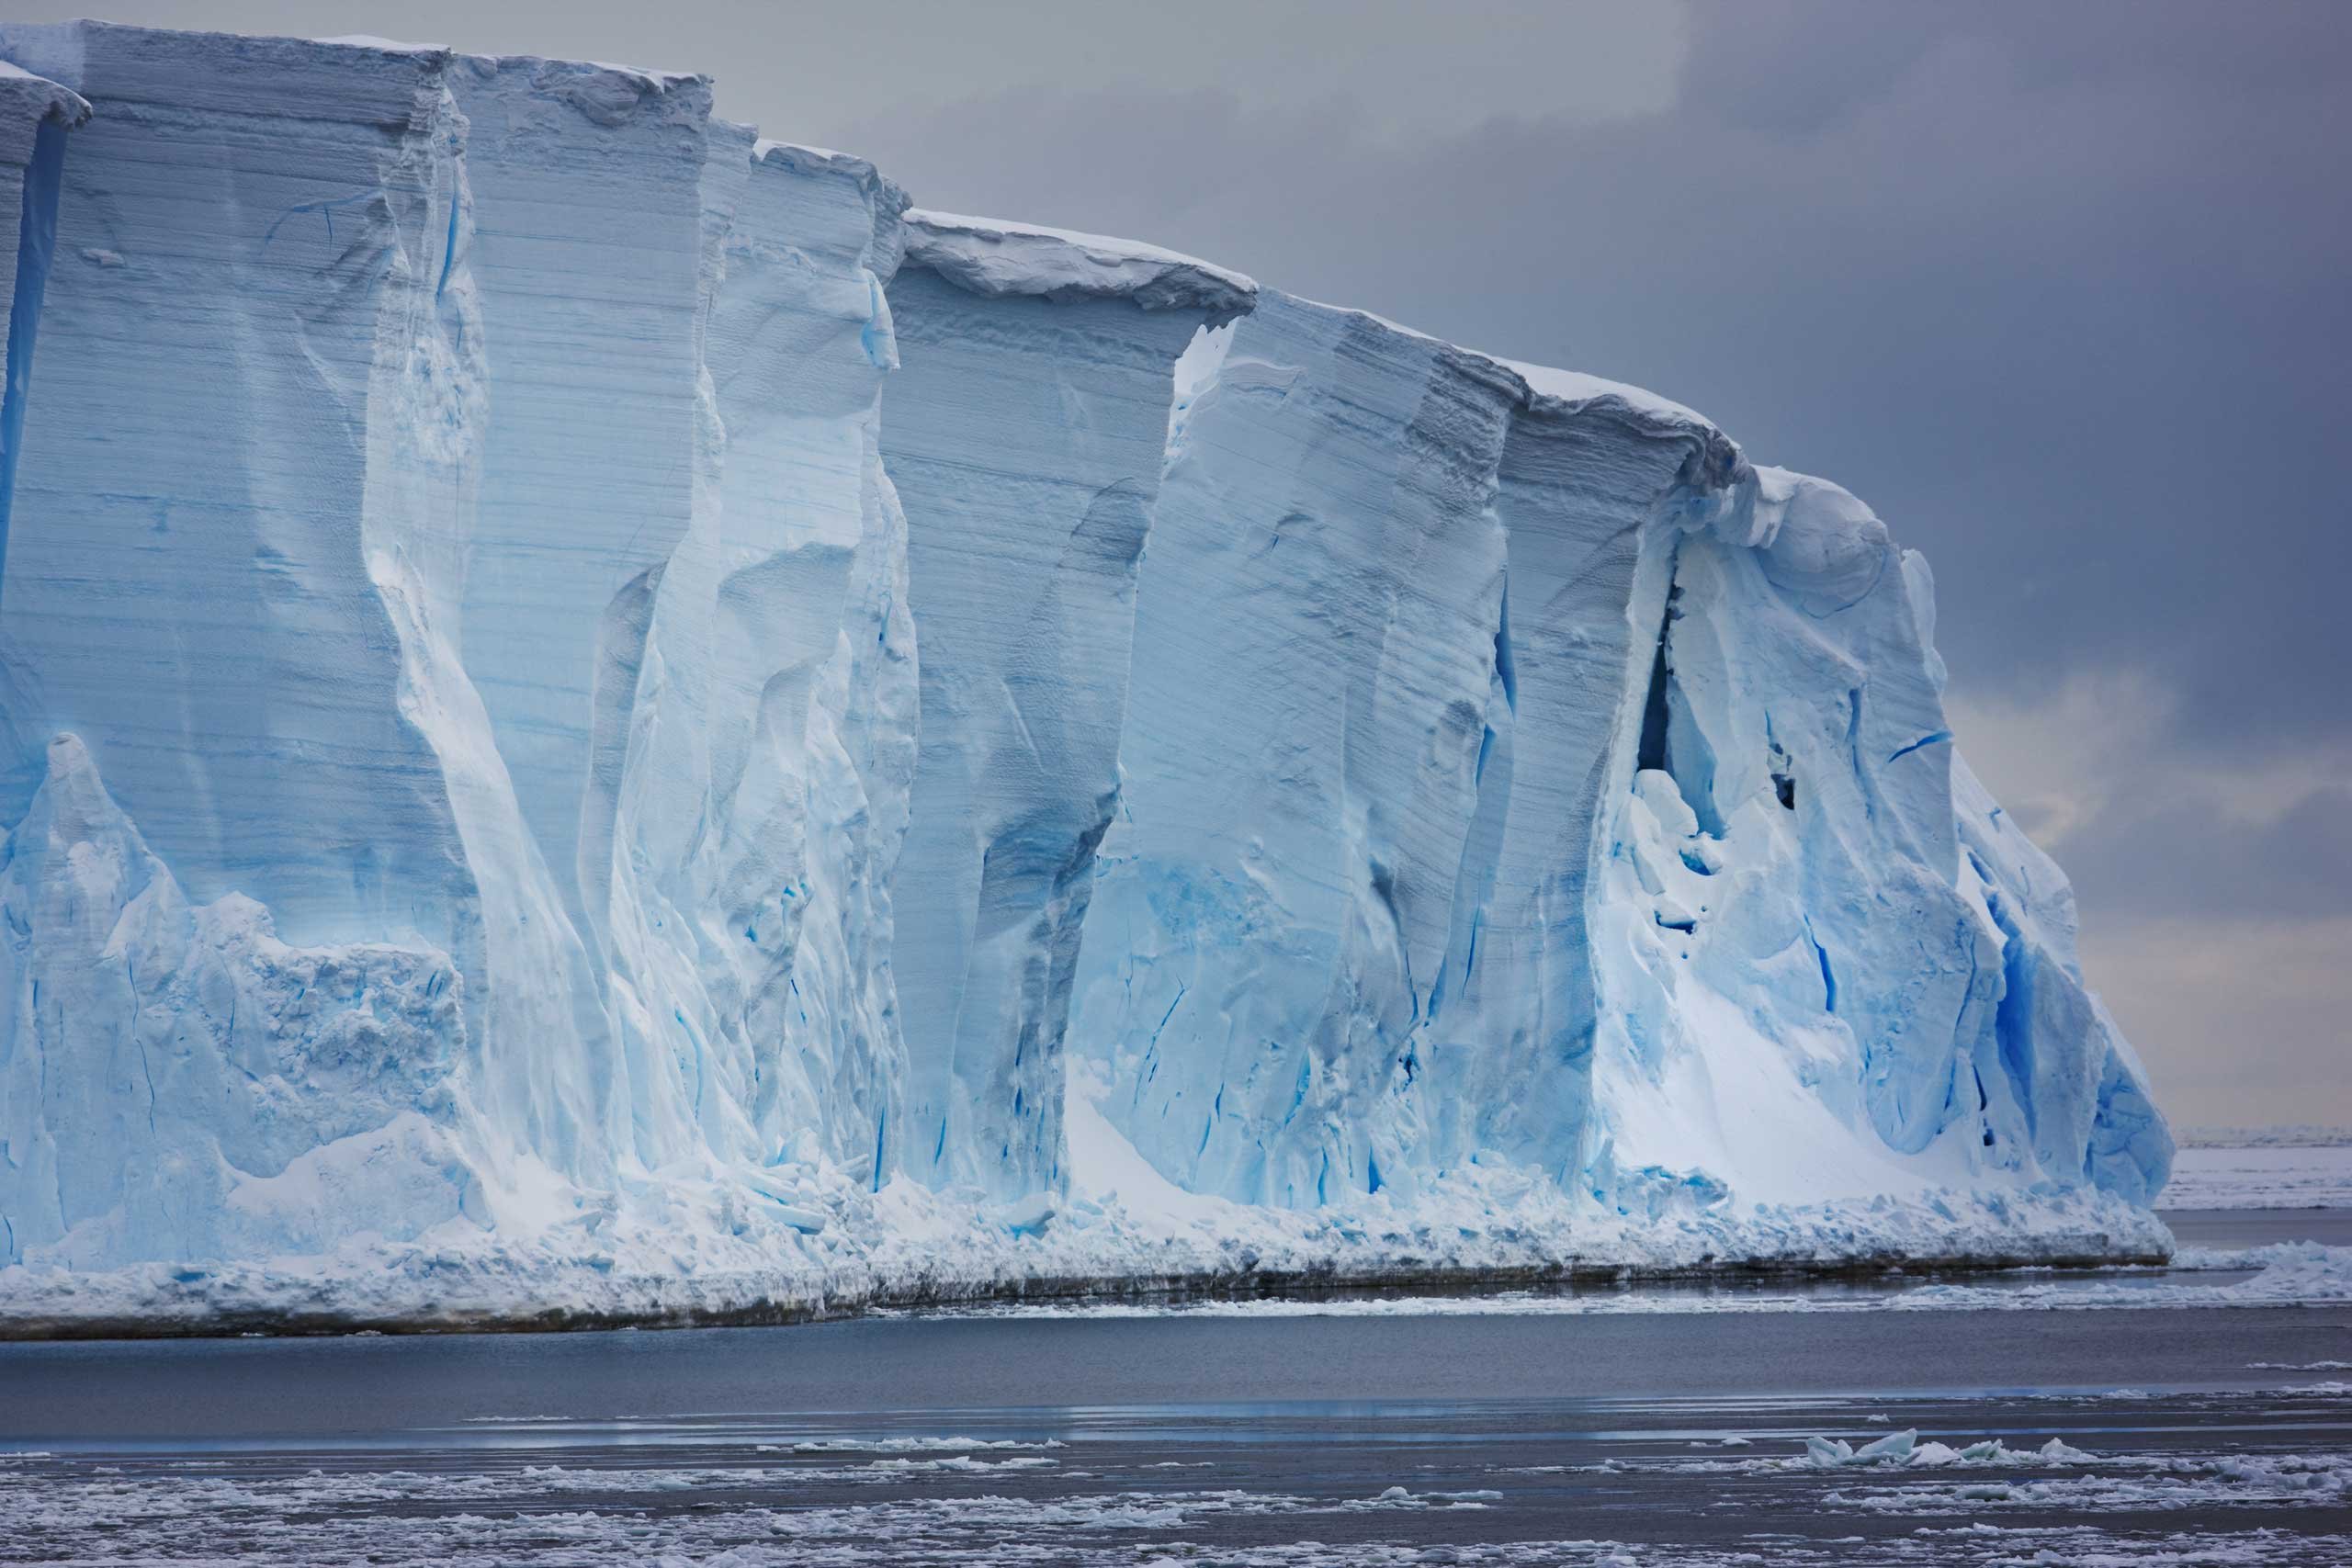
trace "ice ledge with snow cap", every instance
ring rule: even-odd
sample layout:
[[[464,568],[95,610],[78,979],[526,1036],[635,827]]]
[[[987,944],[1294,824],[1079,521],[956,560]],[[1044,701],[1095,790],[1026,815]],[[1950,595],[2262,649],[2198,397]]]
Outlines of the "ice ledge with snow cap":
[[[92,107],[80,95],[62,85],[4,62],[0,62],[0,159],[20,164],[28,156],[34,130],[43,121],[53,121],[69,129],[80,126],[89,118]]]
[[[1128,298],[1148,309],[1195,308],[1219,317],[1247,310],[1256,296],[1257,283],[1241,274],[1175,252],[1133,241],[998,220],[917,209],[907,213],[907,264],[927,267],[975,294],[1035,296],[1057,301],[1091,298]]]

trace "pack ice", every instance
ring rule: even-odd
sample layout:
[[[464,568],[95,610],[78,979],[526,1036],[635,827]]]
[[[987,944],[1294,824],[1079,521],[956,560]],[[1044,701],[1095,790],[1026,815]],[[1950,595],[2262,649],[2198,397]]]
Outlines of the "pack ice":
[[[1305,1274],[1340,1279],[1905,1258],[2041,1258],[2154,1254],[2171,1144],[2139,1064],[2076,968],[2069,886],[1969,774],[1942,711],[1928,568],[1836,485],[1754,464],[1702,416],[1630,388],[1480,355],[1139,243],[918,210],[868,164],[715,119],[707,78],[380,43],[248,39],[81,24],[0,28],[0,164],[9,305],[0,496],[0,1309],[19,1329],[74,1320],[667,1320],[972,1294]]]

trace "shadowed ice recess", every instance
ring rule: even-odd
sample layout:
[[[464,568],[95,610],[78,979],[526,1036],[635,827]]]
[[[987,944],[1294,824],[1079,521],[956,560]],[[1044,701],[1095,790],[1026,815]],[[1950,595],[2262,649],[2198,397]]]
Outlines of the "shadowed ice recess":
[[[2172,1145],[2139,1063],[2076,967],[2072,893],[1961,761],[1944,709],[1928,565],[1838,486],[1755,464],[1701,415],[1631,388],[1487,356],[1144,244],[918,210],[868,164],[712,118],[707,78],[356,40],[264,39],[84,24],[0,27],[0,254],[12,258],[0,487],[0,1318],[13,1324],[660,1321],[1184,1281],[1541,1279],[1570,1270],[2152,1258]]]

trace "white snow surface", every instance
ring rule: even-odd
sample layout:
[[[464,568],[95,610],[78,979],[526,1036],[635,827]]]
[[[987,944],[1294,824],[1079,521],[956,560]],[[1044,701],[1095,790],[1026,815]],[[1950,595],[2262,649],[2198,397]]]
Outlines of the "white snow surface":
[[[2138,1063],[2075,963],[2072,894],[1955,755],[1926,564],[1838,486],[1752,463],[1701,415],[1630,387],[1495,359],[1148,245],[920,211],[870,164],[714,119],[707,77],[349,40],[255,39],[78,23],[0,27],[0,159],[11,306],[0,493],[0,1318],[179,1322],[683,1318],[1277,1274],[1369,1280],[1556,1270],[2157,1256],[2171,1143]]]
[[[2255,1127],[2195,1126],[2175,1130],[2179,1148],[2326,1147],[2352,1145],[2352,1128],[2333,1125],[2304,1123]]]
[[[1150,309],[1186,305],[1227,313],[1247,309],[1258,288],[1247,276],[1182,254],[1134,241],[1006,220],[918,209],[907,213],[909,260],[936,271],[974,294],[1034,296],[1060,300],[1095,297],[1132,299]]]
[[[78,127],[89,118],[91,106],[76,93],[6,62],[0,62],[0,133],[5,133],[7,162],[23,164],[34,129],[44,120],[55,120],[68,127]]]
[[[2184,1147],[2176,1154],[2173,1176],[2162,1197],[2167,1209],[2285,1209],[2352,1207],[2352,1145],[2339,1144],[2277,1143],[2246,1146],[2204,1145]]]

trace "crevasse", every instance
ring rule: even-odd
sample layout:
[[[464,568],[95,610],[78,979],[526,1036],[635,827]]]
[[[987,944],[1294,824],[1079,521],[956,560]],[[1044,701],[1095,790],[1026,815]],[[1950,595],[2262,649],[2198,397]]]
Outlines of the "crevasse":
[[[707,78],[363,42],[247,39],[85,24],[0,28],[0,206],[16,222],[0,468],[0,1320],[669,1321],[1011,1290],[1305,1273],[1359,1278],[1897,1256],[2042,1258],[2154,1254],[2171,1144],[2142,1069],[2076,966],[2068,886],[1967,773],[1942,707],[1928,570],[1847,491],[1750,461],[1703,417],[1631,388],[1474,353],[1149,245],[919,209],[862,159],[766,140],[712,116]]]

